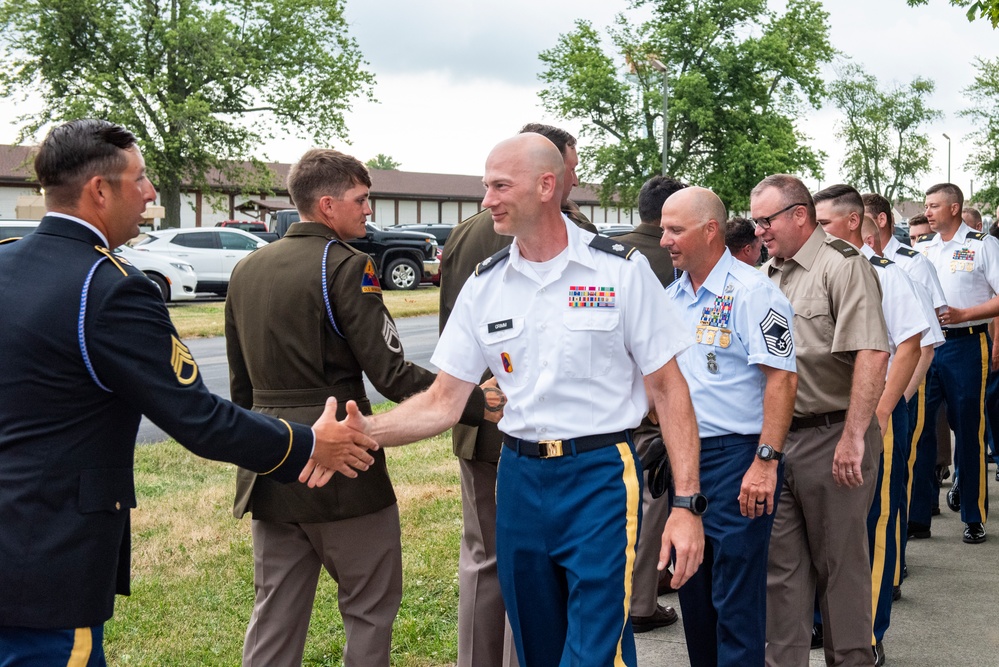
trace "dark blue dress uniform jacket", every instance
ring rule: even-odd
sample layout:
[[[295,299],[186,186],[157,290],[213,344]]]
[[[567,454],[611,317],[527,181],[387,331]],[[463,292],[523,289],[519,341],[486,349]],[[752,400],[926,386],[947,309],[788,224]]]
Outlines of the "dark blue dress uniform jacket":
[[[100,625],[112,616],[115,593],[129,594],[129,511],[136,503],[133,476],[134,443],[142,413],[195,453],[206,458],[229,461],[283,481],[294,481],[310,455],[313,439],[310,427],[283,422],[246,411],[208,392],[191,356],[177,337],[157,288],[135,267],[111,261],[98,248],[103,243],[92,231],[70,220],[49,216],[25,239],[0,246],[0,580],[0,627],[69,628]],[[82,300],[89,274],[85,308]]]

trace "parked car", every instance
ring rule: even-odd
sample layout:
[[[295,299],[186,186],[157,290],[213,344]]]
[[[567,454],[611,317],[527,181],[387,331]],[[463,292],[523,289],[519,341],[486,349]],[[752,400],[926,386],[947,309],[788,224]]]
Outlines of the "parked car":
[[[182,260],[145,252],[140,252],[127,246],[122,246],[114,250],[115,254],[122,257],[145,274],[160,290],[165,301],[170,302],[182,301],[196,299],[198,277],[192,265]]]
[[[416,232],[422,234],[430,234],[435,238],[439,246],[443,246],[446,242],[452,231],[455,229],[456,225],[443,224],[405,224],[390,228],[393,230]]]
[[[250,232],[268,232],[267,227],[265,223],[261,222],[241,220],[226,220],[215,223],[215,227],[235,228]]]
[[[635,228],[631,225],[605,224],[596,225],[599,234],[609,237],[614,237],[633,232]]]
[[[397,228],[381,229],[368,222],[365,236],[349,241],[351,245],[372,257],[383,287],[392,290],[415,290],[424,278],[428,281],[439,272],[438,242],[432,235],[406,231],[396,231]],[[297,210],[284,210],[272,214],[271,225],[273,231],[282,236],[292,224],[300,219]]]
[[[17,238],[22,237],[32,232],[38,225],[40,221],[20,220],[0,220],[0,240],[11,238]]]
[[[200,292],[212,292],[223,295],[227,292],[230,275],[235,265],[252,251],[264,246],[267,242],[244,230],[228,228],[182,228],[149,232],[138,236],[128,244],[137,251],[165,255],[189,263],[193,266],[198,278],[196,290]]]

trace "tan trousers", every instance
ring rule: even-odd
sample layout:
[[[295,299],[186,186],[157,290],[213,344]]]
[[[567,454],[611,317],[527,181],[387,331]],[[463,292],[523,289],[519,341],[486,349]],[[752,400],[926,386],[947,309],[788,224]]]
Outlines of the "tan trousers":
[[[459,458],[462,504],[463,527],[459,555],[458,667],[517,667],[518,663],[500,589],[496,567],[496,489],[497,463],[471,460]]]
[[[301,663],[320,571],[324,567],[338,584],[338,604],[343,620],[346,639],[342,655],[346,667],[389,667],[392,629],[402,598],[401,542],[398,506],[394,505],[369,515],[334,522],[302,524],[253,520],[252,525],[254,568],[255,604],[247,631],[243,653],[243,665],[250,667],[299,667]]]
[[[669,513],[668,493],[654,500],[648,490],[648,474],[645,472],[642,505],[642,523],[637,546],[633,575],[633,583],[631,603],[631,615],[637,617],[647,617],[655,613],[658,600],[657,592],[660,573],[657,568],[662,542],[662,536]],[[649,441],[660,434],[659,429],[644,419],[642,425],[633,435],[637,454],[641,457],[648,445]]]
[[[806,429],[789,433],[784,448],[786,459],[784,481],[771,536],[767,585],[767,635],[766,662],[769,667],[807,667],[816,590],[819,596],[825,640],[825,657],[827,665],[873,666],[870,563],[866,521],[877,479],[879,459],[883,444],[877,422],[873,420],[865,435],[865,454],[862,464],[863,486],[853,489],[836,486],[832,476],[832,463],[836,445],[842,433],[843,424]]]

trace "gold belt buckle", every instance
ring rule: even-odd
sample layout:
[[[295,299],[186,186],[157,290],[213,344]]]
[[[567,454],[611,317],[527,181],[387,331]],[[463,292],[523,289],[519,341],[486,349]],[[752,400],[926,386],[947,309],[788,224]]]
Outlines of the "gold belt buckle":
[[[543,440],[539,442],[539,458],[545,459],[549,458],[560,457],[563,455],[563,451],[562,440]]]

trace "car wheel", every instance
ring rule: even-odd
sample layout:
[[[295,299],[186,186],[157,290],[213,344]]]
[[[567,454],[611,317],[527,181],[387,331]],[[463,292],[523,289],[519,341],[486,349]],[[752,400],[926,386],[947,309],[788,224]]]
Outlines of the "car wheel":
[[[421,269],[413,260],[406,258],[398,258],[388,263],[385,273],[385,281],[387,288],[395,290],[412,290],[417,288],[419,284],[421,275]]]
[[[165,279],[158,275],[153,273],[145,273],[146,277],[156,285],[160,289],[164,302],[169,302],[170,298],[170,289],[168,284]]]

